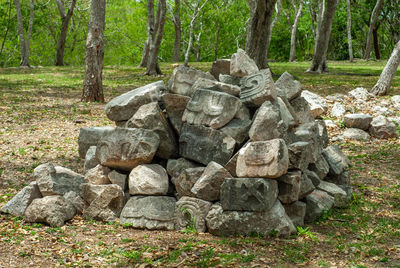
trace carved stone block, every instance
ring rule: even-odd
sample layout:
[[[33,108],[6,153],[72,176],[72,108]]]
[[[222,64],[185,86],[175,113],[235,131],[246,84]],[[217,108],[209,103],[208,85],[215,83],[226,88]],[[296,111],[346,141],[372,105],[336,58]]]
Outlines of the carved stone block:
[[[300,189],[301,175],[301,171],[291,171],[286,174],[282,176],[277,179],[278,183],[279,193],[278,197],[280,201],[284,204],[289,204],[294,202],[298,200],[299,198]]]
[[[176,220],[175,229],[180,230],[189,227],[195,228],[199,232],[206,232],[206,226],[205,219],[210,209],[212,203],[204,200],[195,198],[189,197],[184,196],[176,202],[176,206],[175,213]]]
[[[246,105],[258,107],[268,100],[272,101],[276,99],[277,95],[273,79],[271,73],[269,69],[265,69],[255,74],[243,77],[241,80],[241,89],[240,98]]]
[[[233,96],[225,93],[207,90],[198,89],[194,92],[192,97],[187,105],[186,109],[182,117],[182,121],[190,124],[197,125],[209,126],[214,129],[218,129],[222,127],[231,121],[240,107],[240,100]]]
[[[202,72],[202,71],[189,67],[183,66],[185,65],[181,65],[174,69],[173,73],[168,83],[168,88],[170,93],[178,94],[187,96],[191,96],[193,92],[192,87],[196,80],[200,78],[204,78],[212,80],[215,80],[211,74]]]
[[[193,85],[192,88],[193,92],[197,90],[198,89],[205,89],[209,90],[214,91],[224,92],[231,95],[239,97],[240,91],[241,90],[239,86],[234,85],[220,82],[203,78],[199,78]]]

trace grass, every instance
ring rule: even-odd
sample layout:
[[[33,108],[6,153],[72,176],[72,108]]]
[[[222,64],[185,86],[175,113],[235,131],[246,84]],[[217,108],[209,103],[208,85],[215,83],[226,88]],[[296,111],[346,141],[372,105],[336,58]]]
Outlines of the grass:
[[[77,216],[63,228],[51,228],[41,224],[25,224],[22,219],[0,214],[0,266],[6,266],[12,257],[16,266],[24,266],[28,257],[31,266],[63,265],[68,266],[134,266],[142,263],[154,266],[264,266],[292,267],[297,266],[331,267],[400,267],[400,146],[397,140],[360,143],[347,142],[339,144],[352,161],[351,180],[354,191],[352,203],[345,209],[335,209],[324,215],[324,219],[313,224],[298,229],[298,233],[287,239],[280,239],[269,236],[231,237],[216,237],[198,232],[190,227],[184,232],[151,232],[130,228],[129,224],[121,226],[114,222],[104,223],[96,221],[87,221]],[[83,69],[74,67],[46,67],[20,70],[15,68],[0,69],[0,206],[6,203],[25,185],[32,181],[32,170],[42,163],[49,162],[67,167],[82,173],[83,164],[77,153],[77,138],[80,127],[113,124],[104,116],[104,103],[80,103]],[[300,80],[304,88],[324,96],[335,93],[345,93],[359,86],[370,88],[374,85],[385,63],[381,61],[373,62],[358,61],[354,63],[342,62],[328,62],[331,73],[320,75],[304,74],[310,62],[288,63],[270,63],[275,79],[286,70]],[[172,64],[162,63],[161,68],[166,75],[159,77],[143,77],[144,69],[129,66],[117,67],[106,67],[104,71],[104,92],[107,100],[132,89],[162,79],[166,84],[173,70]],[[400,75],[393,82],[391,94],[400,94]],[[211,63],[194,63],[193,67],[207,71]]]

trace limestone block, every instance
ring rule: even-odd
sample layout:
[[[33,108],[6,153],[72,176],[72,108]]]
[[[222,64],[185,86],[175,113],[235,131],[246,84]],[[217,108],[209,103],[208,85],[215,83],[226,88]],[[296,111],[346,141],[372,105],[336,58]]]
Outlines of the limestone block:
[[[176,219],[175,230],[181,230],[187,227],[191,227],[200,232],[206,232],[206,224],[205,219],[211,207],[212,203],[204,200],[190,197],[183,196],[185,197],[180,198],[176,203],[175,215]]]
[[[272,76],[272,75],[269,69],[265,69],[257,73],[243,77],[240,82],[241,87],[240,98],[246,105],[251,106],[258,107],[262,105],[266,100],[273,101],[277,98],[277,94]]]
[[[204,78],[214,80],[214,78],[211,74],[202,72],[202,71],[189,67],[185,67],[183,64],[174,69],[173,73],[168,83],[168,89],[170,93],[178,94],[180,95],[191,96],[193,92],[192,87],[196,80],[200,78]]]
[[[129,193],[132,195],[166,195],[168,191],[169,182],[167,173],[165,169],[161,166],[157,164],[144,164],[136,167],[130,172],[129,177]]]
[[[313,222],[319,218],[324,212],[329,210],[333,207],[334,203],[334,198],[325,192],[319,190],[315,190],[307,196],[306,197],[305,202],[306,200],[306,212],[305,219],[304,219],[306,223],[309,223]]]
[[[368,130],[369,127],[371,122],[372,122],[372,116],[365,114],[348,114],[344,116],[344,122],[347,128],[356,128],[364,130]]]
[[[25,211],[30,204],[31,204],[34,199],[41,198],[42,196],[36,182],[32,182],[27,186],[26,186],[9,201],[3,206],[1,207],[0,211],[4,213],[8,213],[14,216],[23,216]]]
[[[88,150],[91,146],[96,146],[101,137],[106,133],[110,131],[114,130],[114,127],[109,126],[106,126],[102,127],[85,127],[81,128],[79,133],[78,140],[78,149],[79,155],[81,159],[84,159]]]
[[[168,116],[168,118],[175,131],[179,134],[181,133],[182,121],[182,117],[188,103],[191,97],[175,94],[167,93],[162,96],[162,100],[165,106],[166,112]]]
[[[242,77],[258,72],[258,68],[255,62],[248,56],[244,50],[240,49],[238,49],[238,51],[232,55],[230,66],[230,75],[238,77]]]
[[[275,83],[275,88],[276,86],[277,90],[282,92],[285,94],[283,94],[289,101],[301,95],[301,86],[300,82],[294,79],[292,75],[291,76],[288,72],[284,72],[280,77]]]
[[[284,204],[289,204],[294,202],[298,200],[299,198],[300,189],[301,181],[301,171],[290,171],[286,174],[285,174],[277,179],[279,192],[278,197],[280,201]]]

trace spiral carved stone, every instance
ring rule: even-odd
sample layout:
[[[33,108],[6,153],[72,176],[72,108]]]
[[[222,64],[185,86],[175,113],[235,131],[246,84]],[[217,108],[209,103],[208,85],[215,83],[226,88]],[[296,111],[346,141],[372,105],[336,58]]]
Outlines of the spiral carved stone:
[[[205,218],[209,211],[212,204],[211,202],[206,201],[199,199],[185,196],[180,199],[176,204],[176,208],[175,212],[176,218],[176,229],[179,230],[189,227],[195,228],[198,232],[206,232],[206,227]]]
[[[272,101],[276,99],[277,95],[273,80],[271,73],[269,69],[265,69],[255,74],[243,77],[241,80],[241,86],[240,99],[246,104],[250,106],[254,106],[258,107],[263,104],[267,100]]]

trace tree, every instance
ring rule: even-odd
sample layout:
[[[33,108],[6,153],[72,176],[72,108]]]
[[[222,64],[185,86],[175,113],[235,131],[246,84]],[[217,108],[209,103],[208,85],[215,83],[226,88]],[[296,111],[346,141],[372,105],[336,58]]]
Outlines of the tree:
[[[353,62],[353,48],[352,43],[351,26],[351,11],[350,0],[347,0],[347,31],[348,43],[349,57],[349,61],[352,62]]]
[[[267,41],[270,37],[271,33],[271,23],[275,5],[277,0],[248,0],[250,7],[250,16],[247,33],[246,46],[246,51],[248,55],[252,58],[260,69],[268,68],[267,57]]]
[[[172,22],[173,22],[175,31],[175,35],[173,53],[173,62],[179,62],[180,60],[180,54],[181,34],[181,18],[180,20],[181,7],[180,0],[175,0],[173,10],[172,9],[172,5],[168,3],[168,9],[170,13]]]
[[[322,15],[317,27],[317,34],[313,60],[311,67],[306,71],[309,72],[320,73],[328,71],[328,67],[326,61],[327,52],[329,43],[333,20],[335,14],[336,8],[340,0],[327,0],[326,8],[324,5],[323,8]]]
[[[92,0],[91,3],[89,23],[86,43],[85,64],[85,71],[82,96],[81,100],[85,102],[95,101],[104,102],[104,98],[102,80],[102,75],[104,52],[104,39],[105,17],[105,0]]]
[[[398,41],[394,48],[392,53],[380,76],[380,77],[375,86],[372,88],[371,93],[375,95],[387,95],[389,92],[390,87],[393,79],[396,73],[396,71],[400,63],[400,41]]]
[[[372,12],[370,19],[369,29],[367,37],[366,46],[364,55],[364,59],[369,60],[370,58],[371,51],[372,47],[372,41],[373,31],[379,15],[381,9],[383,4],[384,0],[377,0],[376,4]]]
[[[190,10],[191,8],[192,12],[189,29],[189,39],[188,44],[185,55],[184,64],[186,66],[188,66],[190,51],[193,45],[193,42],[194,28],[196,20],[200,14],[201,11],[204,7],[208,0],[204,0],[203,4],[202,2],[201,4],[202,0],[196,0],[196,1],[193,7],[189,3],[188,6]]]
[[[273,29],[277,22],[279,18],[282,8],[282,2],[281,0],[277,0],[276,4],[275,5],[275,16],[270,26],[270,32],[271,34],[269,34],[267,42],[266,55],[267,60],[268,58],[268,53],[271,40],[271,36],[272,36]]]
[[[4,31],[4,36],[1,46],[0,51],[0,55],[2,54],[4,47],[5,41],[7,40],[7,36],[10,28],[11,17],[12,1],[13,0],[9,0],[8,15],[7,23],[5,33]]]
[[[289,62],[294,62],[296,57],[296,36],[298,25],[298,24],[301,14],[303,6],[303,0],[300,0],[298,9],[295,4],[294,0],[292,0],[292,6],[294,10],[295,18],[292,26],[291,33],[291,42],[290,51]]]
[[[166,17],[166,0],[159,0],[157,12],[157,16],[155,24],[157,26],[154,28],[150,28],[149,36],[150,36],[149,44],[149,48],[146,74],[149,75],[153,75],[162,74],[158,64],[158,56],[162,38],[163,34]],[[151,13],[151,10],[148,10],[149,14]],[[153,7],[152,11],[155,12]],[[150,3],[153,0],[149,0]]]
[[[56,55],[55,64],[56,66],[60,66],[64,65],[63,58],[64,60],[64,52],[66,40],[68,29],[69,23],[73,15],[74,9],[76,4],[76,0],[72,0],[69,8],[67,12],[67,14],[65,14],[65,10],[64,5],[62,0],[56,0],[57,5],[60,15],[62,24],[61,25],[60,33],[59,38],[57,44],[57,51]]]
[[[34,0],[31,0],[30,9],[30,16],[29,20],[27,36],[25,38],[25,30],[24,30],[22,14],[21,7],[19,0],[14,0],[14,4],[16,8],[18,27],[18,32],[20,40],[21,61],[20,64],[21,67],[29,67],[30,45],[30,43],[32,31],[34,19]]]

